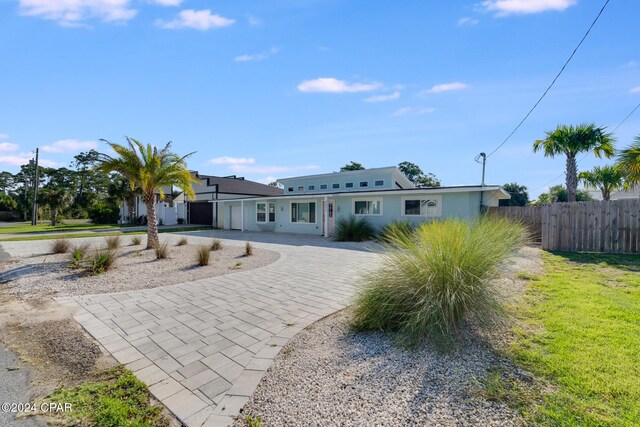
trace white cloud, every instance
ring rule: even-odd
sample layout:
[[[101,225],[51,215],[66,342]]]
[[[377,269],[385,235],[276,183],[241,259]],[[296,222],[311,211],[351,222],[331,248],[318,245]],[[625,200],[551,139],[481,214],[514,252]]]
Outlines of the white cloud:
[[[220,28],[229,26],[234,24],[236,20],[223,17],[217,14],[212,14],[210,10],[198,10],[188,9],[186,10],[182,10],[174,20],[167,22],[160,20],[156,20],[156,25],[166,29],[178,29],[189,28],[204,31],[214,28]]]
[[[249,25],[254,26],[260,26],[263,22],[261,18],[252,15],[248,15],[247,18]]]
[[[15,166],[19,166],[28,164],[30,160],[34,157],[28,153],[19,153],[18,155],[0,156],[0,164],[10,165]],[[60,165],[56,162],[45,159],[39,158],[39,165],[46,167],[56,167]]]
[[[262,166],[258,165],[250,165],[236,164],[230,166],[230,170],[237,173],[249,173],[272,174],[287,173],[300,171],[315,170],[320,168],[316,165],[292,166],[274,166],[266,165]]]
[[[151,0],[152,3],[163,6],[179,6],[182,2],[184,0]]]
[[[57,141],[50,145],[46,145],[42,147],[43,151],[51,153],[63,153],[76,152],[82,150],[88,150],[97,148],[98,144],[94,141],[81,141],[73,139],[68,139],[64,140]]]
[[[379,83],[351,83],[333,78],[320,78],[312,80],[307,80],[300,83],[297,87],[300,92],[315,92],[338,93],[351,93],[371,91],[378,89],[383,86]]]
[[[82,21],[91,18],[96,18],[106,22],[113,22],[130,20],[136,15],[137,11],[129,7],[130,0],[19,0],[20,14],[28,16],[35,16],[55,21],[64,26],[83,26]]]
[[[445,83],[436,85],[431,88],[423,93],[440,93],[450,91],[460,90],[470,87],[466,84],[461,82],[452,82],[450,83]]]
[[[576,4],[578,0],[486,0],[480,4],[487,10],[497,12],[497,16],[505,16],[513,14],[528,14],[539,13],[551,10],[556,11],[562,11]]]
[[[208,163],[215,164],[239,165],[255,164],[255,158],[241,158],[225,156],[221,156],[210,160]]]
[[[437,110],[432,107],[404,107],[395,111],[391,116],[393,117],[414,116],[418,116],[435,112]]]
[[[640,86],[636,87],[635,87],[631,89],[630,90],[631,93],[640,93]]]
[[[13,151],[17,151],[19,148],[20,147],[16,144],[8,142],[1,142],[0,145],[0,152]]]
[[[273,47],[267,51],[256,54],[248,54],[236,56],[234,59],[235,62],[244,62],[259,61],[267,59],[280,51],[280,48]]]
[[[374,103],[390,101],[399,99],[400,97],[400,91],[396,91],[392,93],[387,95],[382,95],[372,96],[364,99],[365,102]]]
[[[476,25],[480,22],[478,21],[480,20],[472,18],[468,17],[462,17],[457,21],[457,25],[460,26],[471,26]]]

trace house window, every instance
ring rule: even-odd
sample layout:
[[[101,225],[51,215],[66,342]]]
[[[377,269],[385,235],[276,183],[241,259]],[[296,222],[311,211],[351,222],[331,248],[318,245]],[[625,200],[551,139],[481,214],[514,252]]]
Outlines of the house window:
[[[327,188],[327,184],[321,184],[320,187],[321,190],[326,190]]]
[[[382,215],[382,200],[378,198],[376,199],[362,199],[354,200],[353,205],[353,215]]]
[[[403,199],[403,209],[402,214],[405,216],[415,216],[432,217],[441,216],[441,197],[437,196],[433,196],[428,198],[418,199],[411,198]]]
[[[353,188],[353,186],[354,186],[352,182],[347,182],[345,185],[346,188]]]
[[[313,185],[309,185],[308,188],[309,191],[311,191],[315,190],[315,186]]]
[[[368,183],[367,181],[363,181],[359,183],[359,186],[362,187],[368,187]]]
[[[293,192],[294,191],[294,187],[288,187],[288,192]]]
[[[304,186],[298,186],[297,190],[300,192],[303,192],[304,190]]]
[[[275,222],[275,212],[276,208],[275,206],[275,202],[258,202],[256,205],[256,220],[258,223]]]
[[[332,186],[333,189],[338,189],[340,188],[340,184],[338,183],[334,183]]]
[[[291,203],[291,222],[296,223],[316,223],[316,202],[311,202],[299,203]]]
[[[378,187],[383,186],[384,184],[384,180],[376,180],[375,182],[375,186]]]

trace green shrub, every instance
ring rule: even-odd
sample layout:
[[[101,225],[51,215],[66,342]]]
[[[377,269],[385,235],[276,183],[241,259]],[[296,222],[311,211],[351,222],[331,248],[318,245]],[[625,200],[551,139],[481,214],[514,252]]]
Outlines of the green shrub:
[[[380,240],[384,242],[392,242],[395,238],[403,236],[409,236],[415,231],[416,225],[412,222],[408,220],[403,220],[401,221],[394,221],[384,226],[381,230],[379,236]]]
[[[140,236],[133,236],[131,240],[131,245],[133,246],[137,246],[141,245],[142,240]]]
[[[334,235],[334,239],[338,241],[363,241],[372,239],[376,234],[375,229],[365,217],[356,218],[354,215],[347,218],[338,218]]]
[[[167,242],[163,242],[156,245],[154,249],[156,255],[156,259],[166,259],[168,256],[170,251],[169,250],[168,244]]]
[[[205,266],[209,265],[211,253],[210,247],[205,244],[201,244],[203,245],[198,245],[196,248],[196,261],[199,266]]]
[[[89,273],[95,275],[100,274],[109,270],[113,265],[117,257],[116,251],[108,248],[97,251],[93,257],[89,259],[88,268]]]
[[[81,267],[81,264],[85,257],[91,245],[87,242],[74,246],[71,250],[70,261],[72,267],[77,269]]]
[[[52,242],[51,243],[51,252],[55,254],[60,254],[69,252],[71,248],[71,245],[68,239],[57,239]]]
[[[217,251],[221,249],[222,248],[222,244],[220,240],[218,239],[213,239],[211,246],[211,250],[213,251]]]
[[[376,330],[397,331],[397,343],[408,346],[416,345],[425,335],[438,343],[449,344],[464,318],[470,315],[479,326],[495,326],[503,320],[504,311],[499,299],[499,295],[492,282],[500,274],[500,269],[507,257],[522,246],[526,239],[525,230],[522,226],[504,219],[482,218],[471,222],[455,219],[426,223],[418,227],[412,235],[399,234],[392,239],[393,247],[388,248],[381,266],[365,278],[365,285],[358,295],[353,308],[354,313],[353,326],[358,330]]]
[[[188,244],[188,239],[185,237],[181,237],[177,243],[176,246],[183,246]]]
[[[184,224],[185,222],[184,218],[177,218],[177,224],[180,225]]]
[[[245,257],[252,256],[254,252],[254,250],[253,246],[251,242],[247,241],[245,244],[245,250],[244,255]]]
[[[108,249],[117,249],[121,246],[122,242],[120,236],[116,235],[117,236],[113,236],[105,237],[105,241]]]
[[[88,216],[92,223],[97,224],[113,224],[117,223],[120,218],[119,206],[115,204],[99,202],[91,206],[88,210]]]

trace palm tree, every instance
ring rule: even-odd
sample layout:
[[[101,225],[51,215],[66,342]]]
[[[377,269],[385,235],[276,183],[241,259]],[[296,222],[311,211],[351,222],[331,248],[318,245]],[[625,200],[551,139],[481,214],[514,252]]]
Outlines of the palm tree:
[[[640,183],[640,135],[635,137],[635,142],[625,149],[620,151],[617,157],[617,164],[624,174],[628,184],[632,185],[636,185]]]
[[[547,131],[545,139],[535,141],[533,145],[534,153],[543,150],[545,157],[554,157],[561,154],[566,155],[566,184],[569,202],[575,202],[578,182],[578,174],[576,160],[576,156],[582,152],[593,151],[594,155],[600,159],[603,155],[609,159],[613,156],[615,151],[614,146],[615,139],[611,133],[605,133],[605,127],[596,127],[595,124],[582,124],[575,126],[560,125],[553,131]]]
[[[579,173],[579,179],[582,181],[586,188],[598,189],[601,191],[603,200],[610,200],[611,192],[623,189],[625,181],[623,172],[618,166],[606,165],[602,167],[596,166],[590,171],[584,171]]]
[[[148,230],[147,249],[156,247],[159,242],[155,211],[156,191],[160,193],[160,198],[164,197],[163,187],[177,186],[189,197],[195,197],[191,184],[196,181],[188,169],[185,159],[194,153],[193,152],[181,157],[170,151],[171,142],[168,142],[161,150],[150,144],[144,145],[133,138],[125,137],[129,146],[117,144],[104,140],[116,153],[118,157],[112,157],[106,154],[99,153],[97,169],[103,173],[120,172],[129,182],[132,189],[138,188],[147,209],[147,226]]]

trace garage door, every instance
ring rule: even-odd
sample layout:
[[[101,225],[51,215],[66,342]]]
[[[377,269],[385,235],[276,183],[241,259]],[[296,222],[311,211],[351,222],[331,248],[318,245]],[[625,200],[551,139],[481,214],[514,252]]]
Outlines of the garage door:
[[[190,224],[211,225],[213,224],[213,203],[207,202],[189,202],[189,220]]]
[[[240,206],[231,206],[231,216],[230,214],[231,222],[231,229],[237,230],[241,230],[242,221],[241,208]]]

